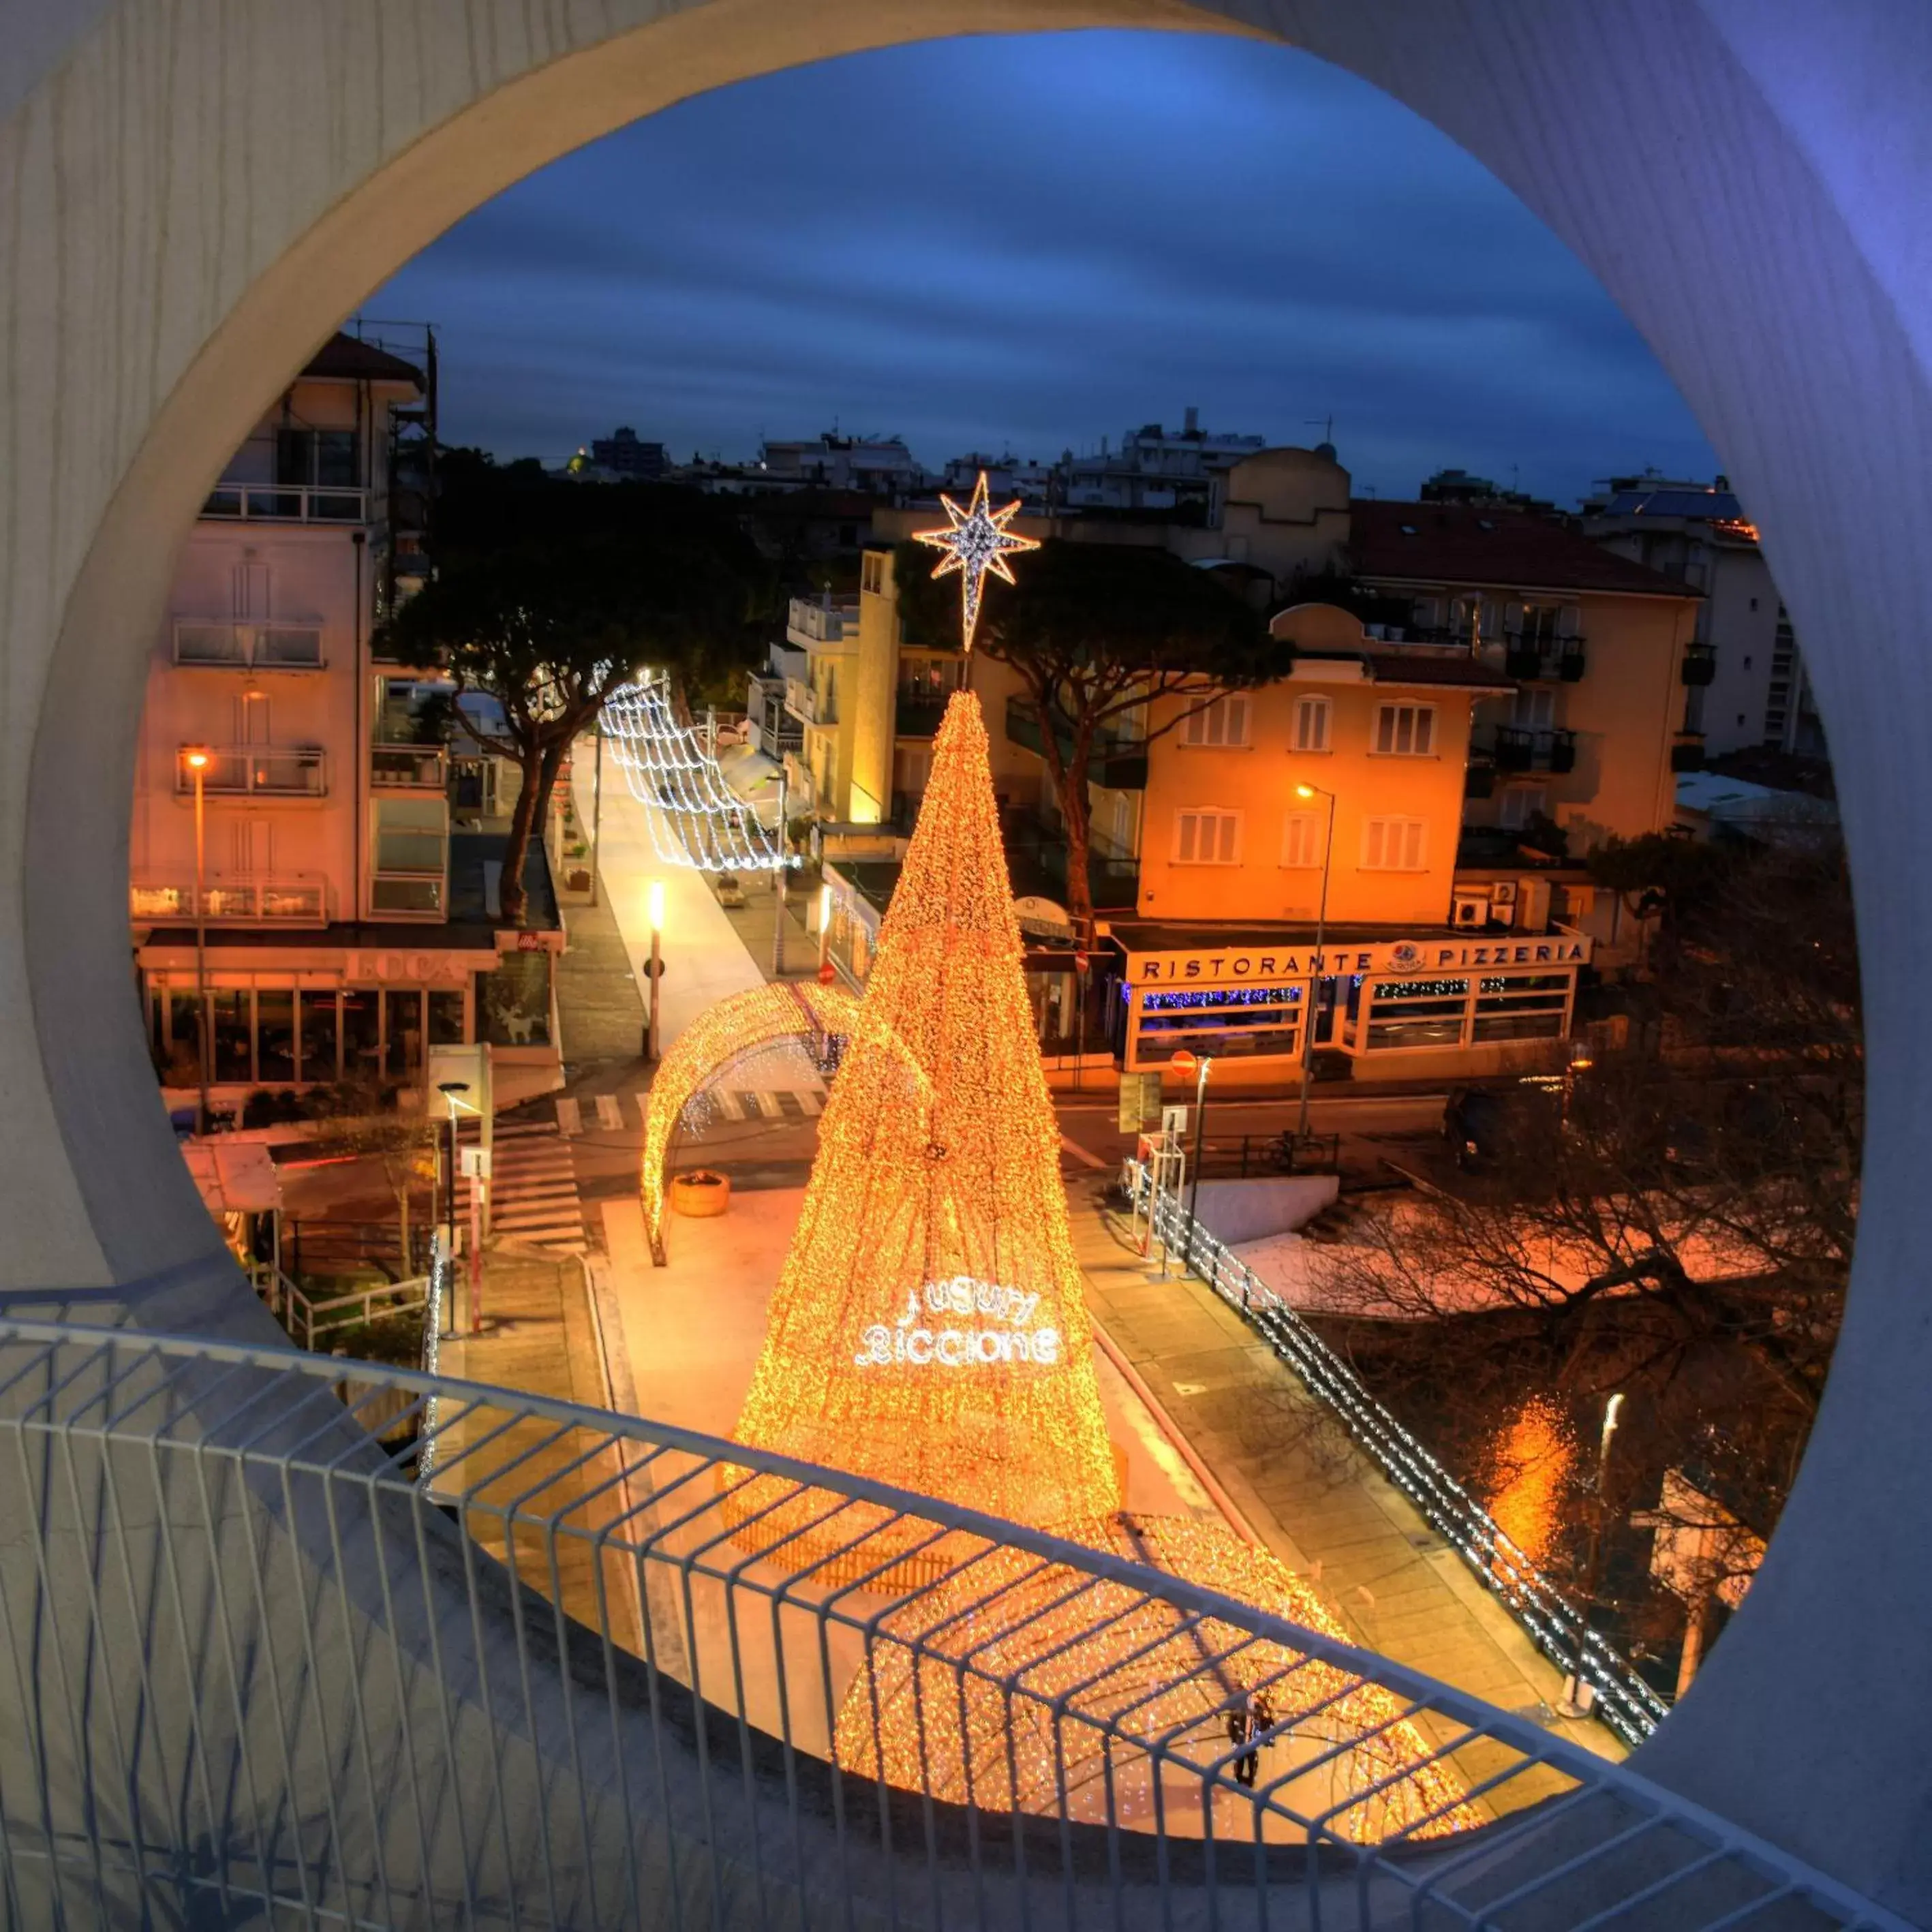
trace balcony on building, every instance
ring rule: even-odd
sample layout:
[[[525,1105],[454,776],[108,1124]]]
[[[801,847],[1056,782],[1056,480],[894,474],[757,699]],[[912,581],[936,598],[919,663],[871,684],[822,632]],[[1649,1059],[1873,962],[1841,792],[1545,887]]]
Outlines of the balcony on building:
[[[936,693],[929,686],[900,686],[895,697],[894,728],[896,737],[925,740],[935,736],[950,698],[950,692]]]
[[[822,702],[811,682],[802,679],[789,678],[786,680],[784,710],[802,724],[835,725],[838,722],[836,698],[830,695]]]
[[[1523,681],[1579,682],[1584,676],[1587,663],[1585,641],[1581,637],[1540,637],[1511,634],[1505,638],[1504,670],[1508,676]]]
[[[446,802],[440,797],[382,797],[374,801],[369,901],[370,914],[380,916],[441,916],[447,902],[450,856],[450,838]]]
[[[1680,667],[1681,681],[1685,686],[1695,688],[1708,687],[1714,680],[1716,667],[1716,653],[1713,646],[1706,643],[1694,642],[1688,646]]]
[[[856,596],[833,597],[829,593],[819,598],[792,598],[788,609],[787,638],[794,646],[809,651],[849,650],[856,646],[859,619],[859,600]]]
[[[377,743],[370,748],[370,783],[373,788],[384,790],[426,791],[441,794],[446,790],[448,780],[448,752],[440,746]]]
[[[1067,852],[1063,827],[1037,812],[1022,808],[1003,814],[1002,830],[1012,890],[1016,898],[1043,897],[1064,904],[1066,897]],[[1088,872],[1090,902],[1096,911],[1119,911],[1133,909],[1138,901],[1138,860],[1130,851],[1118,848],[1098,829],[1090,829]]]
[[[173,662],[178,666],[260,671],[301,671],[326,669],[322,629],[319,625],[176,620],[172,627]]]
[[[1148,776],[1148,747],[1144,740],[1109,734],[1096,738],[1089,754],[1088,782],[1112,790],[1144,790]],[[1043,758],[1043,735],[1036,711],[1030,700],[1016,693],[1007,700],[1005,730],[1009,741]],[[1072,748],[1070,734],[1064,730],[1056,734],[1063,758],[1070,758]]]
[[[327,754],[319,746],[244,746],[212,748],[200,778],[206,795],[321,798],[327,794]],[[189,746],[182,746],[177,758],[176,794],[190,797],[196,790],[196,772],[187,760]]]
[[[216,872],[205,879],[200,917],[210,925],[321,927],[328,922],[327,885],[323,875],[311,873],[234,874]],[[194,884],[191,878],[163,880],[150,878],[130,883],[130,912],[132,920],[145,924],[194,921],[197,916]]]
[[[205,502],[200,514],[205,519],[218,520],[271,521],[340,525],[366,524],[368,520],[368,492],[361,488],[340,486],[224,482],[216,485]]]
[[[1486,749],[1497,772],[1510,773],[1545,771],[1561,775],[1574,770],[1576,755],[1576,734],[1564,729],[1534,730],[1510,726],[1497,726]]]

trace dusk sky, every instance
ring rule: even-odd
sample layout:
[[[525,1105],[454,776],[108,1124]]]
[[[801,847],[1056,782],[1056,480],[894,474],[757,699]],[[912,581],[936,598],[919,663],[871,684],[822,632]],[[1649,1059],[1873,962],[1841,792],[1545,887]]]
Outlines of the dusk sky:
[[[930,466],[974,448],[1046,460],[1198,405],[1204,427],[1308,444],[1331,415],[1340,455],[1362,489],[1407,496],[1430,471],[1454,464],[1568,503],[1600,476],[1652,464],[1674,475],[1709,476],[1716,460],[1673,387],[1594,279],[1511,194],[1445,137],[1368,86],[1294,50],[1225,38],[1108,32],[942,41],[797,69],[686,102],[563,159],[476,212],[370,298],[368,315],[431,320],[442,332],[445,438],[553,462],[621,422],[688,456],[753,457],[761,436],[898,433]]]

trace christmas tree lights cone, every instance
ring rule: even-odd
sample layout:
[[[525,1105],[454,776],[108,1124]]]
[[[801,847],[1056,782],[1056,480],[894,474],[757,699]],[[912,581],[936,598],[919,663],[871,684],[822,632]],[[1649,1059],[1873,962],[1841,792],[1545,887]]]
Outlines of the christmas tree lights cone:
[[[1107,1516],[1120,1505],[1118,1477],[1104,1424],[1060,1168],[1060,1137],[1039,1056],[977,700],[955,694],[934,743],[930,782],[878,943],[856,1030],[820,1120],[820,1144],[797,1228],[771,1304],[766,1339],[735,1435],[739,1441],[1037,1526]],[[725,1502],[740,1541],[827,1580],[856,1576],[932,1533],[922,1526],[884,1526],[883,1512],[850,1510],[815,1528],[831,1498],[740,1475]],[[931,1550],[914,1570],[949,1560]]]

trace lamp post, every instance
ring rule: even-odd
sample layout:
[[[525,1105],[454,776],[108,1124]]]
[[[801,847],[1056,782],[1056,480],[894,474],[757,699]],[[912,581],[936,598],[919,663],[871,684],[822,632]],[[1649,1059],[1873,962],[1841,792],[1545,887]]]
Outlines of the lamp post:
[[[1184,1071],[1193,1070],[1196,1072],[1196,1111],[1193,1171],[1190,1185],[1188,1250],[1191,1256],[1204,1151],[1205,1100],[1212,1060],[1211,1056],[1196,1054],[1185,1048],[1174,1055],[1171,1064]]]
[[[661,945],[665,891],[662,880],[652,880],[649,886],[648,902],[651,942],[649,968],[649,998],[646,1042],[646,1058],[654,1064],[658,1059],[659,1047],[659,985],[662,969]]]
[[[438,1084],[438,1090],[444,1096],[448,1108],[448,1155],[446,1196],[446,1251],[453,1261],[456,1236],[456,1186],[458,1165],[458,1096],[470,1092],[469,1083],[460,1081],[446,1081]]]
[[[1624,1397],[1621,1391],[1612,1394],[1606,1400],[1600,1432],[1594,1483],[1595,1495],[1584,1581],[1583,1599],[1575,1646],[1574,1668],[1564,1680],[1558,1710],[1566,1718],[1588,1716],[1594,1702],[1594,1692],[1583,1681],[1585,1648],[1598,1592],[1607,1460]]]
[[[194,892],[196,931],[196,970],[197,1054],[199,1089],[196,1132],[205,1135],[208,1130],[211,1030],[206,964],[205,816],[205,774],[212,755],[206,748],[193,747],[183,754],[193,776],[194,793]]]
[[[599,904],[601,847],[601,800],[603,731],[602,727],[602,712],[600,708],[595,721],[596,748],[593,772],[593,810],[590,868],[590,903],[593,908]]]
[[[1314,969],[1311,971],[1309,1006],[1304,1021],[1297,1144],[1305,1144],[1309,1137],[1312,1052],[1321,980],[1325,975],[1324,947],[1326,904],[1330,872],[1336,800],[1332,792],[1305,782],[1295,785],[1295,796],[1305,800],[1319,796],[1327,800],[1323,856],[1316,932]]]
[[[784,920],[786,911],[788,849],[787,820],[788,805],[787,774],[782,766],[777,775],[777,821],[775,832],[778,859],[775,875],[775,917],[772,973],[775,981],[784,977]]]
[[[829,881],[822,881],[819,895],[818,920],[819,926],[818,965],[821,981],[824,979],[830,956],[830,937],[832,902],[832,889]]]

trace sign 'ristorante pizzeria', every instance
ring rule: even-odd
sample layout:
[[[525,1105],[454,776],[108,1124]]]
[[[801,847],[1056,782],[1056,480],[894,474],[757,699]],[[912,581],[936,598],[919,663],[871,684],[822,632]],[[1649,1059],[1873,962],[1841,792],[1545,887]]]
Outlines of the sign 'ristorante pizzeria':
[[[1594,943],[1588,937],[1561,931],[1533,938],[1435,938],[1330,944],[1318,952],[1311,946],[1258,946],[1185,952],[1128,952],[1126,978],[1132,983],[1221,984],[1304,977],[1313,974],[1414,974],[1486,968],[1582,965],[1589,962]]]

